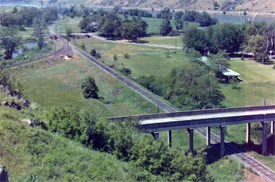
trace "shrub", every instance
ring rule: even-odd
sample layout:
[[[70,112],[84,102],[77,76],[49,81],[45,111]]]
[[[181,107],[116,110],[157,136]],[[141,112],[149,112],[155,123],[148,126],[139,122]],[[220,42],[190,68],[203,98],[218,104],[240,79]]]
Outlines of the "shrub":
[[[94,78],[93,78],[90,76],[86,78],[82,84],[81,89],[82,87],[83,95],[86,98],[91,98],[98,99],[98,91],[99,91],[95,82]]]
[[[125,60],[126,59],[130,59],[130,55],[127,53],[125,54],[124,55]]]
[[[126,67],[122,68],[121,73],[125,75],[126,76],[132,75],[131,74],[131,70],[128,68],[124,68]]]
[[[91,56],[96,57],[97,52],[96,49],[92,49],[90,53]]]

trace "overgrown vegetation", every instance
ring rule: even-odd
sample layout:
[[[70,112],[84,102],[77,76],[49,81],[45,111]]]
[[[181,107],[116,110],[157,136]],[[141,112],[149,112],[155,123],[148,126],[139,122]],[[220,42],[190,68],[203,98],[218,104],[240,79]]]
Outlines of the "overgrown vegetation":
[[[58,17],[58,13],[57,9],[53,8],[37,9],[39,8],[30,8],[24,7],[19,9],[19,10],[15,7],[12,12],[4,12],[0,14],[0,20],[1,18],[0,25],[0,50],[4,50],[4,56],[0,55],[0,60],[2,56],[4,60],[5,59],[13,59],[13,54],[18,46],[22,43],[22,38],[19,34],[19,30],[22,31],[26,31],[26,28],[33,27],[34,31],[33,34],[37,39],[39,51],[45,46],[45,42],[43,38],[44,34],[44,30],[46,26],[54,22]]]
[[[138,123],[127,122],[122,124],[111,123],[105,120],[97,120],[90,111],[80,110],[74,107],[66,107],[64,108],[54,108],[47,112],[43,117],[48,125],[49,130],[53,132],[79,142],[83,144],[87,147],[113,154],[119,159],[125,161],[132,161],[137,166],[143,166],[141,167],[154,175],[161,176],[168,179],[168,176],[171,181],[187,180],[196,181],[202,180],[203,181],[208,181],[212,179],[207,172],[204,156],[201,154],[193,158],[192,154],[187,153],[183,155],[180,150],[169,150],[167,145],[162,140],[154,141],[152,137],[141,133],[136,128]]]
[[[161,77],[149,76],[148,77],[142,76],[137,79],[137,81],[146,88],[156,94],[161,96],[169,101],[174,105],[179,108],[186,110],[191,109],[201,109],[221,107],[224,96],[221,91],[218,83],[215,77],[206,69],[202,66],[194,63],[189,66],[185,67],[174,68],[169,75]]]

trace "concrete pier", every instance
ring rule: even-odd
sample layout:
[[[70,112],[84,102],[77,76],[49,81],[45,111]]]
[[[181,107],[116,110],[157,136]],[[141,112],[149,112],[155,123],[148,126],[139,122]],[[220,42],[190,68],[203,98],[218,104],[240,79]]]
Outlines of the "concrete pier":
[[[220,126],[220,154],[222,158],[224,155],[224,126]]]
[[[247,123],[246,126],[246,143],[249,144],[251,143],[251,123]]]
[[[171,147],[172,147],[172,131],[170,130],[169,129],[167,135],[168,139],[167,137],[168,141],[168,146]]]
[[[159,132],[153,132],[151,133],[155,141],[156,140],[159,138]]]
[[[190,128],[192,129],[187,129],[189,133],[189,149],[192,154],[193,156],[194,154],[194,140],[193,142],[194,138],[193,133],[194,133],[194,129]]]
[[[208,127],[206,129],[206,136],[207,134],[206,138],[206,142],[207,146],[210,146],[211,144],[211,129],[212,128]]]
[[[271,124],[271,134],[275,135],[273,134],[275,134],[274,131],[274,121],[272,121]]]
[[[265,122],[262,122],[262,127],[263,125],[262,132],[262,154],[265,155],[267,154],[267,135],[268,133],[267,128],[267,124],[269,123]]]

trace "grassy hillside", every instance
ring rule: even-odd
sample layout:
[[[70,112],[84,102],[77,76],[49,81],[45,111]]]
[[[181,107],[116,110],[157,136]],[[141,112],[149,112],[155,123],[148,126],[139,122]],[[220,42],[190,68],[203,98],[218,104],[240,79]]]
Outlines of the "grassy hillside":
[[[83,108],[94,110],[100,116],[113,116],[157,112],[157,107],[146,100],[141,96],[107,74],[101,71],[91,63],[88,61],[83,59],[76,55],[75,58],[67,61],[64,60],[48,61],[33,64],[14,70],[16,76],[24,86],[24,94],[30,101],[36,105],[43,107],[62,106],[70,104]],[[82,94],[81,88],[81,84],[86,76],[91,76],[95,78],[99,91],[99,96],[105,99],[101,101],[93,99],[85,99]]]
[[[0,112],[0,164],[5,165],[8,169],[12,181],[16,181],[19,179],[36,179],[39,181],[133,181],[137,180],[137,174],[141,174],[145,176],[152,176],[133,166],[129,163],[121,162],[111,155],[94,151],[87,149],[76,143],[56,135],[51,134],[46,131],[34,128],[30,128],[19,122],[20,119],[26,117],[24,113],[19,113],[17,111],[1,107]],[[154,177],[150,179],[154,180]]]

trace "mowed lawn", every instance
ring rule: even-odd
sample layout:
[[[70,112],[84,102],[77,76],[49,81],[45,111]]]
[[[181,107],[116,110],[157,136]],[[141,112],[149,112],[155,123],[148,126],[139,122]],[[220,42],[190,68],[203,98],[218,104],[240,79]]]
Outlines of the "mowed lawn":
[[[141,41],[143,41],[149,44],[159,45],[164,46],[169,46],[177,48],[182,48],[183,46],[182,37],[180,36],[152,36],[148,37],[145,37],[141,38]]]
[[[146,76],[153,75],[159,76],[164,76],[170,73],[173,68],[181,66],[185,66],[189,64],[188,58],[186,56],[183,51],[179,50],[174,54],[174,50],[170,50],[162,48],[154,48],[146,46],[138,45],[128,45],[116,43],[105,42],[94,38],[87,39],[77,40],[77,44],[80,45],[84,43],[87,52],[90,53],[91,49],[95,49],[103,56],[100,60],[109,65],[113,64],[119,69],[123,67],[131,68],[132,73],[132,77]],[[115,62],[113,58],[116,53],[118,60]],[[124,58],[125,53],[131,57],[128,59]]]
[[[259,105],[263,105],[265,99],[267,104],[272,105],[270,104],[275,104],[275,70],[273,69],[273,65],[264,65],[251,60],[241,61],[243,60],[233,60],[229,63],[231,64],[231,69],[237,72],[241,75],[240,78],[244,81],[239,83],[240,89],[232,89],[231,85],[223,85],[222,88],[223,92],[226,97],[224,104],[228,107],[244,106]]]
[[[55,106],[74,105],[82,108],[94,110],[98,116],[114,116],[157,112],[157,108],[147,100],[118,81],[104,72],[101,71],[91,63],[78,57],[68,61],[61,60],[52,62],[41,62],[26,66],[20,69],[14,70],[14,73],[24,86],[24,91],[25,97],[29,99],[35,105],[41,106],[44,108]],[[91,76],[95,78],[99,91],[99,96],[104,98],[105,103],[102,101],[91,99],[85,99],[82,95],[81,84],[86,76]]]

